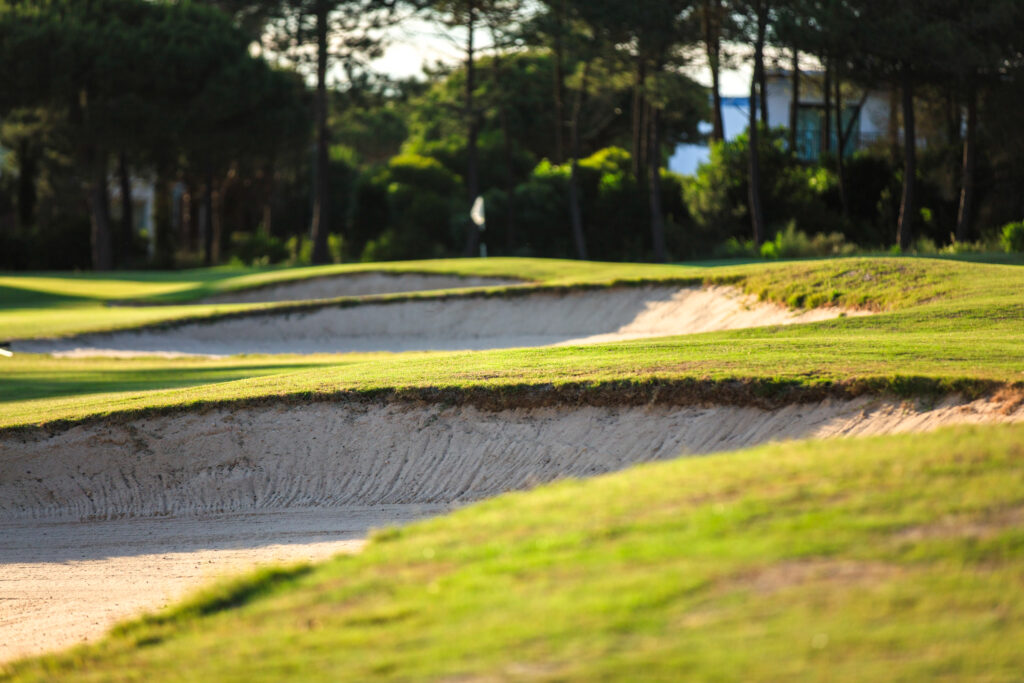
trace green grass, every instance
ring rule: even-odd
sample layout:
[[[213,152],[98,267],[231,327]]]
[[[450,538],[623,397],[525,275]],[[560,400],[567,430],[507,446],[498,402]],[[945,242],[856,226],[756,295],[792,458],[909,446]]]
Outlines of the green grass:
[[[526,493],[506,495],[412,527],[378,533],[363,553],[312,567],[269,570],[213,588],[169,610],[120,627],[100,643],[10,666],[11,680],[442,680],[626,680],[1014,680],[1024,668],[1024,462],[1024,426],[1002,426],[850,441],[786,443],[742,452],[652,465],[589,481],[568,481]]]
[[[178,680],[567,679],[761,680],[1014,679],[1024,667],[1024,530],[1024,426],[953,429],[935,434],[843,442],[784,444],[738,453],[642,467],[617,475],[508,495],[411,528],[381,532],[363,554],[312,567],[273,569],[209,589],[189,602],[122,627],[99,644],[7,667],[13,679]],[[28,354],[0,360],[0,430],[195,407],[201,404],[412,399],[497,406],[661,401],[765,403],[868,391],[920,396],[958,390],[974,395],[1024,383],[1024,268],[936,259],[860,259],[762,264],[656,266],[521,259],[464,260],[262,271],[221,269],[168,274],[0,276],[0,339],[71,333],[238,313],[268,306],[187,304],[210,293],[360,269],[522,277],[529,288],[594,287],[662,281],[725,283],[795,307],[836,304],[876,310],[875,316],[594,346],[473,352],[234,357],[227,359],[58,359]],[[521,287],[368,298],[376,301],[428,296],[511,296]],[[110,307],[109,302],[127,298],[170,306]],[[330,305],[358,305],[368,299],[347,299]]]
[[[464,259],[328,266],[284,269],[221,268],[175,272],[0,275],[0,340],[60,336],[251,312],[300,309],[323,306],[324,301],[233,304],[187,303],[217,293],[326,276],[364,272],[421,273],[518,278],[527,284],[335,299],[327,305],[354,305],[371,301],[392,301],[443,296],[512,295],[530,289],[596,287],[662,282],[734,284],[770,300],[801,308],[832,304],[878,310],[896,310],[936,301],[955,302],[1013,298],[1024,288],[1024,269],[1014,266],[978,264],[938,259],[894,258],[859,258],[710,266],[603,263],[545,259],[499,258],[491,259]],[[146,305],[111,305],[127,301]]]
[[[657,273],[698,273],[698,278],[732,283],[768,298],[809,305],[822,296],[838,303],[871,307],[883,312],[867,317],[843,318],[809,325],[770,327],[594,346],[473,352],[375,354],[304,357],[249,356],[225,360],[60,360],[21,354],[0,361],[0,428],[43,424],[113,414],[216,402],[327,399],[410,392],[419,399],[432,390],[444,393],[444,400],[468,399],[528,404],[540,388],[553,387],[594,394],[627,393],[631,386],[647,397],[672,384],[676,401],[707,399],[729,400],[742,401],[795,388],[888,392],[909,395],[957,390],[977,393],[1024,382],[1024,268],[904,257],[900,259],[851,259],[729,266],[719,269],[662,267]],[[440,262],[498,269],[516,264],[546,287],[554,283],[596,286],[629,279],[656,279],[651,266],[495,259],[495,263],[476,261]],[[736,380],[756,385],[741,396],[729,394]],[[95,308],[92,316],[107,312],[169,310]],[[0,310],[0,323],[6,323],[19,309]],[[401,264],[407,268],[423,270],[423,264]],[[564,268],[563,280],[557,280],[555,271]]]

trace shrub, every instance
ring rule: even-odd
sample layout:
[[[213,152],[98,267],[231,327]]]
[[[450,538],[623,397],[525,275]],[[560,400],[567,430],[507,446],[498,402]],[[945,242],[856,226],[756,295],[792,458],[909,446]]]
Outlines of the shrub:
[[[293,236],[284,245],[288,255],[288,264],[293,265],[309,265],[311,261],[313,244],[311,239]],[[333,263],[340,263],[343,259],[343,239],[341,235],[330,233],[328,237],[328,252]]]
[[[443,255],[458,246],[453,234],[454,204],[462,198],[461,179],[437,159],[415,154],[403,154],[391,159],[386,166],[373,169],[362,174],[356,182],[350,232],[352,241],[350,247],[353,256],[358,254],[361,260],[386,260]]]
[[[816,234],[812,238],[803,232],[796,229],[795,222],[790,222],[784,230],[777,233],[774,239],[762,245],[760,252],[762,257],[771,259],[784,258],[820,257],[854,254],[857,250],[856,245],[847,243],[841,233],[835,232],[826,234],[822,233]]]
[[[1002,247],[1000,240],[991,237],[972,242],[966,242],[956,241],[954,236],[951,236],[951,243],[940,249],[940,253],[945,255],[968,254],[975,254],[999,251]]]
[[[1004,250],[1009,253],[1018,252],[1024,252],[1024,221],[1006,224],[1001,231],[1001,244]]]
[[[452,193],[459,187],[460,181],[458,177],[447,169],[440,161],[429,157],[413,154],[402,154],[391,159],[388,164],[389,177],[391,182],[405,184],[421,190],[425,190],[444,195],[448,195]]]
[[[236,264],[251,266],[266,265],[282,262],[287,259],[289,255],[287,247],[277,238],[268,236],[261,232],[249,233],[235,232],[230,235],[230,248],[229,253],[231,261]]]
[[[709,161],[699,167],[695,176],[686,180],[684,187],[685,202],[696,224],[704,253],[709,252],[725,238],[744,239],[750,228],[748,189],[749,137],[745,133],[734,140],[713,144]],[[836,223],[835,215],[831,213],[822,197],[831,185],[828,175],[815,168],[804,166],[787,151],[784,130],[764,130],[759,140],[762,183],[762,202],[765,221],[770,225],[782,225],[792,221],[805,230]]]
[[[649,198],[645,185],[637,182],[631,171],[631,156],[626,150],[609,146],[579,161],[577,180],[588,256],[597,260],[639,260],[649,258],[651,249]],[[574,252],[570,223],[568,193],[571,163],[557,165],[545,160],[538,164],[526,182],[519,184],[514,194],[518,242],[524,245],[527,253],[548,256],[571,256]],[[669,252],[676,257],[692,255],[692,230],[688,229],[689,215],[682,196],[682,177],[664,171],[661,176],[662,209],[665,219],[665,235]]]

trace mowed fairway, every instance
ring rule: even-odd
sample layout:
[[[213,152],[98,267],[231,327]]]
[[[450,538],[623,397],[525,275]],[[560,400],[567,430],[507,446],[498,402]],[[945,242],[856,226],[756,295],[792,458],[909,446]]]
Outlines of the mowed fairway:
[[[957,427],[927,434],[792,443],[722,453],[776,439],[917,431],[958,423],[1020,422],[1024,417],[1024,267],[911,258],[855,258],[769,264],[655,266],[518,259],[465,260],[246,272],[225,270],[120,277],[8,276],[0,278],[0,339],[14,341],[15,357],[0,359],[0,463],[17,463],[0,476],[11,526],[24,539],[51,524],[87,524],[91,534],[147,519],[195,519],[215,534],[218,514],[361,514],[357,525],[302,526],[303,539],[355,541],[374,525],[408,521],[510,490],[575,478],[465,507],[450,515],[377,534],[360,554],[316,565],[267,570],[212,588],[188,602],[116,629],[106,640],[72,652],[3,665],[13,678],[248,680],[309,679],[753,679],[1010,678],[1023,666],[1018,649],[1024,581],[1024,432],[1021,425]],[[701,286],[730,289],[744,307],[775,306],[781,324],[576,346],[395,353],[237,355],[219,358],[61,357],[17,352],[19,340],[143,328],[149,336],[238,320],[274,318],[286,325],[321,312],[424,305],[441,315],[450,304],[517,302]],[[330,296],[330,277],[386,280],[373,291]],[[271,296],[314,281],[316,298],[293,302]],[[244,303],[212,303],[211,296],[253,288]],[[590,479],[637,463],[699,453],[717,454],[653,464]],[[805,324],[795,315],[808,309],[831,317]],[[366,511],[380,504],[429,507]]]
[[[377,266],[382,269],[530,279],[533,289],[605,288],[651,282],[728,284],[766,301],[795,306],[840,306],[872,311],[873,316],[840,318],[811,324],[767,327],[579,347],[441,353],[243,356],[229,359],[53,359],[29,353],[5,360],[0,382],[0,427],[28,426],[114,413],[223,402],[344,397],[422,390],[480,391],[518,394],[539,387],[579,386],[584,391],[613,383],[638,384],[664,382],[721,386],[733,380],[757,385],[759,395],[817,387],[915,395],[958,390],[975,394],[1024,383],[1024,350],[1019,343],[1024,330],[1024,268],[929,259],[835,259],[831,260],[707,268],[510,259],[422,262]],[[0,338],[15,340],[43,335],[80,333],[125,326],[127,316],[135,325],[238,314],[213,305],[118,307],[105,305],[109,300],[162,295],[133,280],[105,280],[102,288],[90,277],[3,278],[7,298],[0,313]],[[522,296],[523,284],[462,291],[412,292],[383,298],[446,298]],[[230,305],[265,315],[266,309],[372,305],[381,296],[320,301]],[[195,278],[164,276],[156,291],[207,295],[213,274],[205,272]],[[235,276],[250,284],[321,275],[323,269],[301,269]],[[336,266],[326,271],[333,274],[368,269]],[[50,300],[36,295],[45,288]]]

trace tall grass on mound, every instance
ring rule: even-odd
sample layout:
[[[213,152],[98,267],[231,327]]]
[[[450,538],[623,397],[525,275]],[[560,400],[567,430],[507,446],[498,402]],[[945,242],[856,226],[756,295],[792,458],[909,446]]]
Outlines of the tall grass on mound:
[[[1024,454],[1024,426],[951,429],[927,435],[775,445],[731,454],[645,466],[595,480],[566,482],[489,501],[423,524],[379,532],[363,553],[307,569],[267,572],[217,588],[177,608],[124,625],[99,644],[9,666],[9,679],[238,680],[630,680],[1011,680],[1024,669]]]

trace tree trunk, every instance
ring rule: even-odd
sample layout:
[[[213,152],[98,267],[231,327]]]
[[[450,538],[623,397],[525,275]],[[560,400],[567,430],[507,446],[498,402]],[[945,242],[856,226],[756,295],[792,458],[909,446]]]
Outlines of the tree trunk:
[[[791,91],[791,99],[789,117],[789,145],[791,154],[797,155],[800,90],[799,50],[794,47],[792,58]]]
[[[131,251],[134,240],[134,212],[131,180],[126,158],[126,154],[122,151],[118,157],[118,172],[121,200],[120,234],[117,241],[119,245],[119,258],[122,268]]]
[[[112,241],[108,186],[107,155],[102,149],[92,147],[91,154],[92,177],[88,189],[91,225],[91,253],[93,269],[99,271],[111,270],[113,266]]]
[[[467,141],[467,189],[470,203],[474,202],[480,191],[478,163],[478,125],[474,99],[475,81],[475,44],[476,2],[469,2],[467,21],[467,41],[466,45],[467,57],[465,103],[468,130]],[[475,256],[479,248],[479,229],[470,219],[467,223],[465,250],[465,256]]]
[[[584,63],[580,86],[574,101],[570,131],[572,162],[568,186],[568,196],[572,233],[577,258],[581,260],[587,260],[587,252],[579,187],[579,169],[578,160],[581,153],[581,149],[579,129],[583,100],[586,94],[590,62]]]
[[[515,188],[515,182],[513,168],[513,143],[510,128],[507,101],[502,95],[499,106],[499,122],[502,133],[503,153],[505,169],[504,180],[504,187],[506,198],[506,248],[510,251],[514,248],[516,233],[516,217],[514,192]],[[493,60],[494,74],[494,82],[499,88],[502,81],[501,60],[496,54]]]
[[[763,50],[762,48],[761,57],[757,59],[756,68],[758,74],[759,86],[759,94],[760,118],[766,128],[770,127],[768,106],[767,101],[767,92],[766,71],[763,56]],[[765,41],[765,36],[767,28],[767,22],[765,21],[760,23],[758,40],[763,45]]]
[[[566,6],[566,1],[562,0],[555,11],[555,32],[553,44],[554,60],[554,100],[555,126],[555,163],[560,164],[564,162],[565,156],[565,145],[564,141],[565,125],[564,100],[565,91],[563,35]]]
[[[831,90],[832,72],[830,62],[826,59],[825,63],[823,103],[824,109],[824,119],[822,129],[821,151],[823,156],[831,152],[831,127],[832,111]]]
[[[329,146],[327,123],[327,105],[326,76],[328,64],[328,29],[329,9],[327,0],[318,0],[316,4],[317,80],[314,108],[315,112],[316,148],[314,172],[314,196],[311,231],[312,247],[311,261],[315,265],[329,263],[330,257],[328,248],[329,220]]]
[[[667,252],[665,240],[665,230],[662,203],[660,175],[660,136],[660,112],[654,105],[649,105],[650,141],[648,156],[649,162],[649,197],[651,228],[655,262],[662,263],[667,262]]]
[[[201,222],[200,226],[203,248],[203,257],[204,263],[207,267],[214,265],[214,257],[213,250],[214,238],[213,221],[214,203],[213,196],[214,192],[213,185],[212,172],[208,171],[204,185],[204,191],[202,211],[200,218]]]
[[[841,78],[838,69],[834,77],[835,113],[835,123],[838,141],[837,160],[837,166],[838,184],[843,218],[849,218],[849,212],[845,176],[845,162],[844,158],[845,142],[844,128],[842,122]]]
[[[181,224],[180,243],[188,252],[198,253],[200,249],[201,209],[196,190],[192,180],[189,180],[182,198],[182,217]]]
[[[216,181],[212,176],[209,181],[213,189],[211,197],[211,226],[212,230],[211,251],[212,262],[216,265],[221,262],[224,239],[225,201],[226,181]]]
[[[17,209],[18,223],[21,228],[27,228],[35,224],[35,212],[37,201],[37,166],[36,159],[28,139],[24,138],[19,142],[17,158],[19,167],[17,189]]]
[[[260,233],[265,237],[269,238],[272,234],[273,208],[274,184],[274,164],[271,160],[264,165],[263,172],[263,184],[262,201],[260,225]]]
[[[903,251],[909,249],[913,239],[913,225],[916,213],[915,196],[916,156],[916,140],[914,102],[914,84],[909,65],[903,63],[902,68],[902,104],[904,127],[904,177],[897,232],[898,244]]]
[[[155,248],[153,256],[153,265],[162,268],[172,268],[174,263],[175,244],[173,218],[174,210],[172,205],[173,201],[171,183],[164,168],[158,167],[154,190],[155,194],[153,224],[152,228],[155,232]]]
[[[723,141],[725,136],[722,112],[722,100],[720,86],[720,65],[721,47],[720,24],[720,0],[704,0],[703,4],[704,24],[704,42],[712,80],[712,125],[711,142],[718,142]]]
[[[574,155],[571,164],[571,172],[568,184],[568,194],[573,240],[577,258],[584,261],[588,258],[583,223],[581,203],[579,193],[578,175],[579,171],[578,159]]]
[[[640,179],[645,168],[645,159],[644,155],[645,141],[643,135],[644,127],[645,99],[643,90],[646,79],[646,65],[642,56],[638,56],[637,60],[634,87],[632,132],[633,144],[632,170],[635,178]]]
[[[761,188],[759,146],[759,135],[757,118],[758,90],[758,79],[756,66],[751,79],[749,102],[749,206],[754,242],[759,248],[765,241],[765,229],[761,198]],[[755,65],[763,59],[763,44],[760,39],[761,32],[760,25],[758,32],[759,39],[755,44]],[[761,20],[759,12],[759,24]]]
[[[968,83],[967,100],[967,127],[963,150],[963,167],[961,175],[961,192],[958,215],[956,238],[958,242],[967,242],[971,235],[971,227],[975,190],[977,146],[978,101],[977,82],[977,74],[972,74]]]
[[[889,91],[889,107],[888,126],[887,133],[889,144],[891,159],[895,161],[899,155],[899,119],[898,112],[900,105],[900,96],[897,88],[891,87]]]

